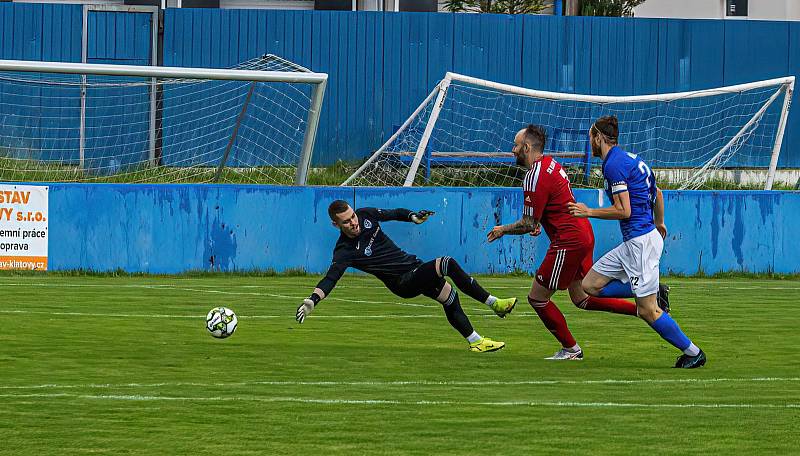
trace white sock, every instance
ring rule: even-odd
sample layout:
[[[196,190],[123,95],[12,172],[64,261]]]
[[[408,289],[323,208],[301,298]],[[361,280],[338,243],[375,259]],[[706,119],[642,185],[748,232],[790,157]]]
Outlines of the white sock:
[[[490,307],[497,301],[497,298],[494,296],[493,295],[489,295],[489,296],[485,302],[486,305]]]
[[[581,349],[579,345],[577,344],[570,348],[567,348],[567,350],[573,353],[575,353],[581,351]]]
[[[699,354],[700,350],[694,343],[690,343],[689,347],[683,351],[685,355],[692,356],[696,356]]]
[[[470,343],[474,343],[482,339],[482,338],[477,332],[473,331],[467,338],[468,342]]]

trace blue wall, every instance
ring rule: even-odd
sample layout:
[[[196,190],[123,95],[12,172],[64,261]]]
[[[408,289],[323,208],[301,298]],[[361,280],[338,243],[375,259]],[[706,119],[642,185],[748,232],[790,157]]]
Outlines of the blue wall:
[[[421,188],[407,189],[320,187],[291,188],[285,187],[218,185],[166,185],[52,184],[50,188],[49,263],[52,270],[85,269],[172,273],[190,270],[237,270],[302,268],[319,274],[327,269],[338,232],[330,225],[326,207],[334,198],[346,199],[360,206],[424,208],[436,211],[436,215],[425,225],[392,222],[383,224],[387,233],[402,247],[426,260],[446,254],[455,257],[472,273],[534,271],[547,247],[546,237],[508,236],[490,245],[485,243],[485,233],[497,223],[511,223],[520,217],[521,191],[506,188],[450,189]],[[685,273],[733,271],[800,273],[800,243],[796,242],[796,228],[800,223],[800,192],[670,192],[666,192],[668,235],[661,272]],[[617,222],[595,221],[596,258],[622,241]],[[578,199],[593,206],[608,203],[600,191],[575,190]]]
[[[116,87],[93,86],[87,90],[85,168],[102,170],[109,173],[115,172],[118,166],[141,163],[149,157],[149,132],[147,127],[150,117],[150,88],[147,84],[135,87],[129,86],[122,92]],[[87,19],[87,63],[102,63],[136,65],[152,65],[152,14],[142,12],[138,13],[99,11],[89,11]],[[94,76],[88,79],[90,83],[124,82],[141,83],[147,79]],[[80,118],[76,117],[74,122],[78,131]]]
[[[56,159],[68,162],[78,160],[79,143],[80,92],[78,87],[60,86],[49,86],[34,84],[16,84],[0,78],[0,147],[19,158],[42,159]],[[82,9],[80,5],[24,4],[0,3],[0,59],[25,60],[40,60],[66,62],[81,62],[81,50]],[[65,151],[60,157],[42,156],[37,152],[43,149],[59,148]],[[36,75],[26,74],[29,79],[36,80]],[[75,82],[77,78],[67,78]],[[74,131],[68,128],[74,125]],[[37,138],[34,142],[29,138]]]
[[[315,163],[330,163],[338,159],[358,159],[372,152],[395,130],[448,70],[522,86],[554,91],[618,95],[677,91],[707,88],[800,73],[800,22],[649,19],[454,14],[202,9],[167,9],[164,17],[164,65],[229,67],[270,51],[330,75],[317,144]],[[51,128],[64,125],[63,117],[71,116],[75,125],[80,106],[75,87],[11,86],[0,81],[0,115],[11,113],[22,115],[6,116],[0,138],[18,138],[0,146],[29,155],[41,145],[24,143],[23,137],[42,137],[42,130],[59,137],[41,139],[60,149],[60,156],[24,157],[77,161],[77,130]],[[0,58],[80,62],[81,56],[81,5],[0,3]],[[142,64],[149,62],[149,14],[94,12],[89,15],[88,61]],[[792,110],[779,166],[800,168],[800,112]],[[147,140],[142,136],[123,140],[133,148],[123,151],[131,161],[142,158]],[[145,115],[102,105],[103,117]],[[46,89],[48,97],[38,106],[27,105],[27,95],[39,95]],[[111,166],[106,157],[88,157],[88,166]]]
[[[42,77],[36,74],[0,74],[0,148],[15,158],[48,160],[76,164],[79,160],[80,114],[80,77],[76,75],[47,76],[48,81],[56,78],[70,85],[36,84]],[[147,158],[149,147],[147,131],[137,126],[133,132],[130,125],[147,125],[149,118],[149,86],[127,89],[123,98],[117,88],[95,87],[88,89],[85,167],[94,169],[141,161]],[[82,5],[0,3],[0,59],[81,62]],[[152,64],[151,13],[141,13],[90,11],[87,18],[87,62],[144,65]],[[106,82],[114,79],[98,76],[89,78],[91,83]],[[13,78],[27,78],[24,84],[14,83]],[[109,136],[117,138],[110,145]]]
[[[0,58],[5,59],[34,60],[44,60],[68,62],[81,62],[81,52],[82,6],[76,5],[0,3]]]
[[[317,164],[364,157],[388,138],[447,71],[543,90],[594,94],[623,95],[702,89],[783,76],[800,74],[800,22],[649,19],[453,14],[193,9],[168,9],[165,18],[164,61],[165,65],[228,67],[270,51],[330,75],[315,156]],[[779,166],[800,167],[800,116],[796,108],[791,114]]]

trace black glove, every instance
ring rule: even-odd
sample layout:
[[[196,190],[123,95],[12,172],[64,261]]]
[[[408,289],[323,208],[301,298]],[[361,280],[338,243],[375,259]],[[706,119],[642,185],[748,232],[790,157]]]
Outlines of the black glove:
[[[422,210],[411,213],[411,219],[415,224],[419,224],[423,223],[431,216],[435,214],[435,212],[427,210]]]

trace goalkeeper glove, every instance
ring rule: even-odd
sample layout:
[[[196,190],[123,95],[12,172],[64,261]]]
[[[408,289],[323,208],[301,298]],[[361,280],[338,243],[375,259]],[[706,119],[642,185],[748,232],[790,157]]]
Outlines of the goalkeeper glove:
[[[313,300],[309,298],[306,298],[301,305],[297,308],[296,315],[296,321],[302,324],[307,316],[314,310],[315,304]]]
[[[426,221],[431,215],[435,214],[435,212],[426,210],[422,210],[411,213],[411,220],[416,224],[420,224]]]

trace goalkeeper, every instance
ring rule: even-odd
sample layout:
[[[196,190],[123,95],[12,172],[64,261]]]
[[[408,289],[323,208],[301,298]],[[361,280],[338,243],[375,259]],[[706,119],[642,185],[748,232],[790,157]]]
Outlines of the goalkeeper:
[[[333,224],[341,232],[334,249],[332,263],[327,273],[307,299],[297,308],[296,319],[300,324],[333,289],[348,267],[352,267],[375,276],[385,284],[390,291],[402,298],[413,298],[421,294],[440,302],[449,322],[469,343],[469,350],[475,352],[490,352],[503,348],[505,343],[482,337],[475,331],[460,305],[458,294],[444,277],[449,277],[459,289],[474,299],[487,305],[501,318],[511,312],[517,302],[517,298],[499,299],[489,294],[450,257],[446,256],[424,263],[420,259],[401,250],[382,230],[379,221],[402,221],[422,224],[434,213],[429,211],[412,212],[406,209],[385,210],[372,208],[353,210],[346,201],[336,200],[329,205],[328,212]]]

